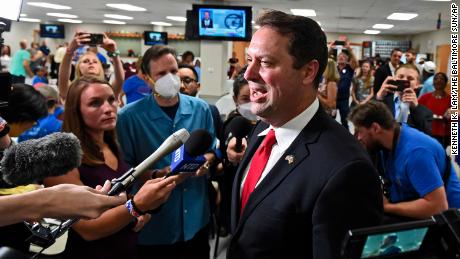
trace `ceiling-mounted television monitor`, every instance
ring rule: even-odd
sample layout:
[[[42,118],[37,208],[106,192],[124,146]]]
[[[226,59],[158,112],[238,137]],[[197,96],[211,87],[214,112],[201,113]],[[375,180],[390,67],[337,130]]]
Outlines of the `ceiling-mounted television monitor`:
[[[66,37],[65,36],[64,25],[54,24],[40,24],[40,37],[43,38],[58,38],[62,39]]]
[[[9,32],[11,27],[11,20],[0,17],[0,22],[3,23],[4,23],[4,25],[2,24],[4,26],[0,26],[1,30],[2,28],[4,32]]]
[[[160,44],[163,45],[167,45],[168,41],[167,32],[148,31],[144,31],[144,44],[147,45],[156,45]]]
[[[198,37],[205,40],[221,40],[244,41],[250,41],[252,29],[251,30],[252,10],[250,6],[233,6],[211,5],[193,5],[193,11],[195,15]]]

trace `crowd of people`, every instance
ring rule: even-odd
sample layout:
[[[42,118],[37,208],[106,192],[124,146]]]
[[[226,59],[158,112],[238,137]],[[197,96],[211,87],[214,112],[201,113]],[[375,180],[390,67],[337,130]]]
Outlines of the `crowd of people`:
[[[28,252],[23,225],[13,223],[45,217],[76,217],[83,218],[70,229],[64,258],[210,258],[209,233],[214,228],[212,216],[219,222],[218,235],[232,235],[226,258],[338,258],[342,241],[347,230],[386,223],[425,219],[451,208],[460,208],[460,182],[446,150],[450,143],[450,95],[446,90],[449,80],[444,72],[435,73],[434,63],[415,64],[416,53],[411,49],[405,51],[406,63],[399,62],[404,51],[395,48],[386,64],[378,58],[358,60],[347,40],[341,53],[333,54],[334,42],[328,45],[325,34],[313,19],[269,10],[257,19],[260,29],[254,32],[243,67],[234,53],[230,59],[228,75],[233,81],[233,98],[236,108],[222,120],[219,110],[199,97],[201,72],[199,61],[190,50],[179,56],[175,49],[162,45],[151,46],[134,65],[124,65],[115,41],[105,35],[100,46],[88,46],[90,33],[76,32],[70,43],[61,45],[53,54],[43,41],[41,46],[34,43],[27,50],[27,41],[20,41],[20,49],[11,57],[10,46],[4,45],[0,59],[2,70],[10,72],[13,84],[6,107],[0,113],[7,123],[0,124],[0,150],[14,145],[13,136],[20,142],[61,131],[71,133],[79,139],[83,153],[81,165],[62,176],[48,177],[42,183],[46,188],[17,195],[18,187],[0,181],[2,194],[11,194],[0,198],[0,209],[14,212],[0,218],[0,229],[0,244]],[[208,131],[213,143],[203,156],[205,160],[196,172],[171,175],[171,156],[163,157],[123,195],[114,197],[105,196],[110,187],[109,181],[120,176],[146,159],[172,134],[182,128],[190,132],[201,129]],[[14,204],[29,204],[32,196],[42,200],[40,212],[19,208]],[[242,119],[251,126],[243,138],[237,135],[234,124]],[[1,238],[18,230],[15,239]],[[57,87],[51,86],[48,79],[56,79]],[[341,125],[335,120],[339,114]],[[218,182],[217,189],[211,182]],[[349,123],[354,125],[351,133]]]

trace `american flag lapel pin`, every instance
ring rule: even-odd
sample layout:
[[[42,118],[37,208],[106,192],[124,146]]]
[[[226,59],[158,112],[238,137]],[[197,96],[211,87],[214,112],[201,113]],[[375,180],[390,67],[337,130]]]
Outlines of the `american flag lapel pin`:
[[[285,158],[286,161],[288,161],[288,164],[292,164],[294,161],[294,156],[292,155],[287,155]]]

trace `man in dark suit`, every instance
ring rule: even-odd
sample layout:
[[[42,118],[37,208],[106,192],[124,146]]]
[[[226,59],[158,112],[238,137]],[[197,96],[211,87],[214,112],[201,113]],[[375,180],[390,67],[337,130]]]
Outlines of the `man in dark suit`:
[[[248,67],[245,76],[250,86],[251,111],[261,118],[250,137],[244,156],[236,151],[234,138],[229,144],[228,157],[235,162],[242,158],[233,186],[231,220],[232,237],[226,258],[311,258],[326,259],[339,257],[342,240],[347,230],[379,224],[383,213],[382,193],[377,174],[363,148],[346,130],[325,113],[316,97],[319,81],[327,63],[326,35],[314,20],[305,17],[291,15],[278,11],[270,11],[260,16],[257,23],[262,27],[254,34],[247,52]]]
[[[213,28],[213,22],[211,18],[210,17],[210,12],[208,11],[204,11],[204,17],[201,21],[201,27],[204,28]]]
[[[402,56],[402,50],[398,48],[394,48],[391,53],[390,60],[390,62],[389,62],[384,65],[380,67],[375,71],[374,80],[374,93],[376,93],[379,91],[382,84],[388,76],[394,76],[396,68],[400,65],[400,60]]]
[[[396,69],[394,77],[388,76],[383,82],[378,92],[376,92],[376,99],[385,103],[386,105],[392,113],[397,122],[402,123],[406,123],[415,128],[431,136],[433,114],[431,110],[424,106],[419,104],[415,90],[420,88],[420,77],[418,68],[412,64],[405,64],[400,66]],[[410,87],[401,92],[396,91],[397,86],[392,84],[391,80],[408,80]]]

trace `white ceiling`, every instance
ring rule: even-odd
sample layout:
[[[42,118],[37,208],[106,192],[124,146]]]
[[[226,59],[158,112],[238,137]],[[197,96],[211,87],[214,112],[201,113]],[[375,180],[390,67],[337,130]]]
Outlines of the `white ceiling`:
[[[185,22],[176,22],[165,19],[169,15],[185,17],[185,11],[192,8],[192,4],[212,4],[252,6],[254,19],[260,11],[266,8],[279,10],[287,12],[292,8],[298,8],[315,9],[317,16],[312,18],[320,22],[325,32],[362,33],[367,29],[371,29],[375,23],[387,23],[396,25],[390,30],[381,30],[381,34],[415,34],[423,32],[436,30],[437,15],[441,12],[442,28],[447,28],[450,24],[450,2],[437,2],[417,0],[296,0],[252,0],[208,1],[180,0],[130,0],[126,2],[119,0],[24,0],[22,11],[29,18],[38,18],[45,22],[56,22],[57,18],[46,16],[46,12],[58,12],[78,15],[78,19],[86,23],[101,23],[106,13],[133,16],[133,20],[127,21],[127,24],[148,24],[152,21],[161,21],[171,23],[178,26],[183,26]],[[126,3],[147,8],[146,12],[128,12],[110,8],[105,6],[106,3]],[[70,6],[72,10],[58,10],[48,9],[27,5],[27,2],[38,2],[43,1]],[[409,21],[395,21],[387,20],[386,17],[394,12],[417,12],[419,16]]]

